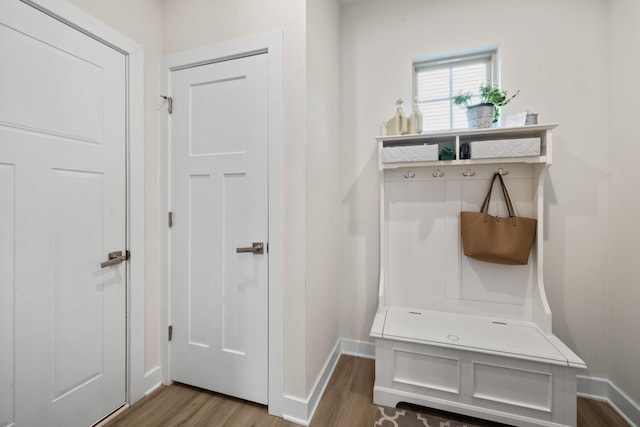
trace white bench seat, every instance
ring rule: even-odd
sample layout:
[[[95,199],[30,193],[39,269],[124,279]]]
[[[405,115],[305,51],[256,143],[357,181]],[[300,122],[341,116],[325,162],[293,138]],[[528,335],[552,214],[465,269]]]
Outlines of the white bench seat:
[[[438,311],[397,307],[388,307],[384,313],[378,313],[372,332],[373,337],[406,342],[421,343],[442,347],[454,348],[488,354],[500,355],[514,358],[586,369],[584,362],[559,340],[553,335],[544,335],[534,323]]]

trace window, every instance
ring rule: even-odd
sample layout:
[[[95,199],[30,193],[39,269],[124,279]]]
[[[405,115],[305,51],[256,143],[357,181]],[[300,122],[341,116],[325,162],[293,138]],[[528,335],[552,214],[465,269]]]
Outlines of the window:
[[[454,55],[421,61],[414,62],[414,95],[423,114],[423,131],[430,131],[466,128],[466,117],[464,109],[451,103],[451,97],[461,92],[473,92],[471,104],[479,102],[479,87],[486,82],[494,83],[496,77],[497,50],[493,49],[461,55]]]

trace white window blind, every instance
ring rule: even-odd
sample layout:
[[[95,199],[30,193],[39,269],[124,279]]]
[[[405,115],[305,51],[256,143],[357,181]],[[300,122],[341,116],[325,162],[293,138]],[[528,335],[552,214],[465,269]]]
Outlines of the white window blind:
[[[496,50],[462,56],[458,55],[435,60],[423,61],[414,63],[414,74],[415,78],[414,93],[423,115],[423,131],[447,130],[463,128],[467,126],[464,108],[452,104],[451,97],[460,92],[464,93],[469,92],[474,93],[469,105],[479,102],[479,89],[481,85],[494,80],[494,67]]]

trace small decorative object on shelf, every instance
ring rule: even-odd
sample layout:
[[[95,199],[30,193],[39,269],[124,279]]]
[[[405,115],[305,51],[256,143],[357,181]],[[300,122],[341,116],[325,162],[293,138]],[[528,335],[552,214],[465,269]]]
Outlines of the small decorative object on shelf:
[[[538,113],[533,113],[526,111],[528,112],[523,112],[509,115],[502,123],[503,126],[508,127],[537,125],[538,121]]]
[[[446,146],[441,149],[440,156],[439,160],[454,160],[455,158],[455,151],[450,147],[446,147]]]
[[[418,134],[422,133],[423,129],[423,116],[420,108],[417,102],[417,98],[414,98],[413,106],[412,107],[413,109],[411,114],[408,119],[408,134]]]
[[[481,86],[479,91],[480,103],[473,105],[469,104],[474,95],[470,92],[460,93],[451,98],[454,104],[463,107],[467,109],[467,114],[468,128],[476,129],[477,128],[488,128],[498,121],[499,115],[499,108],[507,104],[520,93],[518,91],[514,94],[509,96],[507,91],[501,89],[497,86],[488,83]]]
[[[460,150],[459,159],[469,159],[471,158],[470,151],[470,147],[469,143],[464,143],[460,144]]]
[[[403,135],[407,133],[408,121],[403,109],[402,105],[404,101],[401,99],[396,100],[396,114],[390,120],[385,123],[386,131],[387,135]]]

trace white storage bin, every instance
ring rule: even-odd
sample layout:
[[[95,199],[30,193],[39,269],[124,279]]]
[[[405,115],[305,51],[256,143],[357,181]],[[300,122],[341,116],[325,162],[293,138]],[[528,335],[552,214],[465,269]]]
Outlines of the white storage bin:
[[[422,145],[411,145],[384,147],[381,151],[381,159],[382,163],[410,162],[433,161],[438,161],[438,144],[424,144]]]
[[[523,138],[499,140],[475,141],[470,142],[471,159],[486,158],[517,157],[540,156],[540,150],[541,140],[538,136],[531,138]]]

